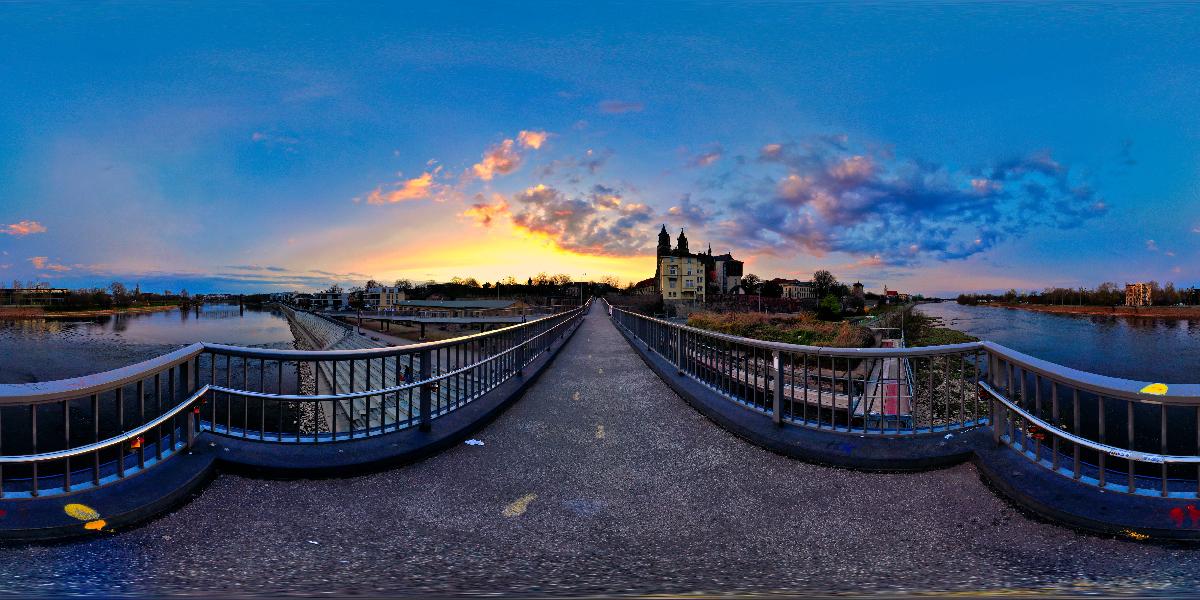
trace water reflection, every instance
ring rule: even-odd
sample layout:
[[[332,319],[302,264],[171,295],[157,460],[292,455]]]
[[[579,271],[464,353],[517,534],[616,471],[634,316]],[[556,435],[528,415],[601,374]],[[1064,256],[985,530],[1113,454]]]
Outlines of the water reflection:
[[[239,309],[238,305],[207,305],[194,310],[174,310],[154,313],[105,316],[86,320],[44,320],[0,321],[0,383],[23,383],[79,376],[119,367],[151,358],[189,344],[202,341],[252,346],[291,347],[293,338],[286,320],[280,312],[251,308]]]
[[[1058,315],[1022,310],[941,303],[920,305],[920,312],[942,318],[947,326],[1046,360],[1081,370],[1124,378],[1172,383],[1200,383],[1200,322],[1196,319],[1130,318],[1119,317]]]

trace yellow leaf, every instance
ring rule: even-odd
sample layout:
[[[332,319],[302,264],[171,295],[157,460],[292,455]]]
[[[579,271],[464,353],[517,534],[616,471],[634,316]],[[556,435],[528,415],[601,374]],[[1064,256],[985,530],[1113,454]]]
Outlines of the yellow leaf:
[[[1168,385],[1161,383],[1152,383],[1141,389],[1141,393],[1156,395],[1165,395],[1168,390]]]
[[[83,504],[74,503],[65,505],[64,510],[66,514],[76,519],[83,521],[93,521],[100,518],[99,513],[92,508]]]

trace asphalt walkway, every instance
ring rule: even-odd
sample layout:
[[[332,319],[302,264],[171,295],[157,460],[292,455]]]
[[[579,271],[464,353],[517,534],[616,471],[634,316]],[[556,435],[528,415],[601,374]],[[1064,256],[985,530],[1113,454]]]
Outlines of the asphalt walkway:
[[[223,475],[185,507],[136,529],[69,544],[0,549],[0,576],[4,591],[25,593],[207,593],[406,594],[429,593],[606,594],[669,592],[880,592],[991,589],[1089,593],[1143,591],[1195,593],[1200,550],[1096,537],[1026,518],[986,488],[970,464],[921,474],[872,474],[814,466],[769,453],[733,437],[692,410],[645,367],[597,306],[552,366],[522,400],[479,434],[484,446],[463,445],[415,465],[359,477],[313,481],[270,481]]]

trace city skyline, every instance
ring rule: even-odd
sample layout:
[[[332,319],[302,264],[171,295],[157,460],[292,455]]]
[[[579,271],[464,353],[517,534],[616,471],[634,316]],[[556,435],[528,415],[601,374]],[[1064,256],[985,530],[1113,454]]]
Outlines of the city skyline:
[[[554,5],[417,7],[307,5],[307,10],[282,15],[275,5],[169,7],[130,5],[7,5],[0,9],[0,52],[23,58],[0,65],[0,178],[0,280],[42,280],[65,286],[103,285],[113,280],[198,292],[314,289],[336,282],[475,278],[482,282],[546,272],[637,281],[654,275],[654,237],[665,222],[674,237],[685,226],[693,248],[732,253],[761,277],[805,277],[826,268],[842,279],[932,295],[1151,280],[1195,286],[1200,255],[1200,91],[1187,83],[1200,73],[1200,7],[979,5],[908,8],[901,5],[607,6],[556,12]]]

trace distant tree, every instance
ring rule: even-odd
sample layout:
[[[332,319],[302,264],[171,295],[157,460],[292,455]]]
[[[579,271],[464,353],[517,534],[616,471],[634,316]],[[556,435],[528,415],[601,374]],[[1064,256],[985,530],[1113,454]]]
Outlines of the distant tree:
[[[823,298],[830,294],[836,294],[837,290],[835,288],[839,283],[832,273],[827,270],[818,270],[813,274],[812,281],[813,286],[816,297]]]
[[[554,285],[563,286],[572,284],[572,279],[569,275],[565,274],[556,274],[550,278]]]
[[[363,288],[367,289],[379,288],[383,286],[377,281],[373,279],[369,279]]]
[[[395,281],[394,286],[395,287],[405,291],[413,289],[413,284],[410,280],[406,279],[399,279]]]
[[[761,284],[761,295],[765,297],[774,298],[780,298],[783,293],[783,288],[781,284],[774,281],[768,281]]]
[[[502,279],[499,283],[506,286],[513,286],[518,285],[518,282],[513,276],[509,275]]]
[[[527,286],[532,286],[533,284],[533,279],[531,276],[527,281]]]
[[[832,294],[828,294],[819,302],[817,314],[819,319],[829,321],[840,320],[842,307],[839,299]]]
[[[747,293],[756,293],[761,285],[761,280],[759,276],[751,273],[743,276],[740,283]]]
[[[343,293],[343,288],[336,283],[333,283],[329,288],[325,290],[325,293],[335,294],[339,294]]]

